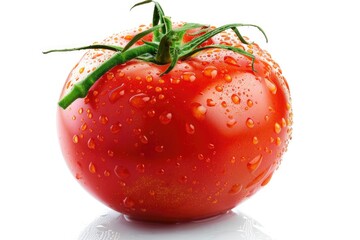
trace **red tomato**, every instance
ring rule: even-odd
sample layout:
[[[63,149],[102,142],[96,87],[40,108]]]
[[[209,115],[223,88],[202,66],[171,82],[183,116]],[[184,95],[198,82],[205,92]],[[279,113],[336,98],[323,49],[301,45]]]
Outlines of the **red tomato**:
[[[274,171],[278,166],[287,147],[291,134],[292,113],[288,86],[277,63],[273,61],[270,55],[256,44],[242,44],[233,33],[226,31],[205,42],[203,46],[213,44],[224,44],[244,49],[255,56],[254,69],[250,58],[226,49],[211,49],[203,50],[184,60],[180,60],[169,73],[161,75],[169,65],[161,65],[136,59],[117,65],[100,77],[90,89],[85,98],[76,100],[65,110],[58,108],[58,131],[63,154],[71,171],[81,185],[102,202],[111,208],[136,219],[171,222],[178,221],[186,221],[210,217],[230,210],[269,182]],[[82,79],[115,53],[113,51],[97,49],[88,51],[71,72],[65,84],[62,95],[66,95],[76,82]],[[110,45],[124,46],[135,35],[148,27],[140,26],[137,30],[113,35],[103,42]],[[188,33],[183,40],[189,41],[194,37]],[[147,38],[151,42],[151,33]]]

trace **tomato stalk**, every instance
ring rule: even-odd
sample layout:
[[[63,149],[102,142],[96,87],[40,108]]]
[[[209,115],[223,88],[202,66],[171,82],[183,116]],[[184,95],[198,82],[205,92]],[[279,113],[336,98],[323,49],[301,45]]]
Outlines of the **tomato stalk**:
[[[50,50],[42,53],[61,52],[91,49],[103,49],[115,51],[115,54],[82,80],[76,83],[67,95],[66,95],[58,102],[59,106],[65,109],[73,103],[76,99],[86,97],[89,90],[94,83],[109,70],[119,64],[123,64],[133,59],[138,59],[144,61],[152,62],[159,65],[169,64],[168,68],[160,75],[168,73],[175,67],[178,60],[183,60],[200,51],[211,48],[217,48],[229,50],[243,55],[251,59],[253,72],[255,71],[254,66],[255,57],[250,53],[240,48],[219,44],[201,47],[201,44],[212,37],[226,30],[232,30],[243,44],[248,44],[236,27],[248,26],[257,28],[264,36],[267,42],[267,37],[264,31],[258,26],[251,24],[242,24],[238,23],[232,24],[227,24],[217,28],[211,29],[202,24],[192,23],[186,23],[179,28],[173,29],[171,19],[165,15],[159,3],[151,0],[148,0],[135,4],[132,8],[151,2],[155,4],[153,16],[152,27],[134,36],[124,48],[118,46],[97,44],[78,48]],[[184,44],[183,37],[188,30],[201,28],[201,35]],[[150,33],[154,34],[152,42],[143,41],[144,45],[133,47],[133,45]]]

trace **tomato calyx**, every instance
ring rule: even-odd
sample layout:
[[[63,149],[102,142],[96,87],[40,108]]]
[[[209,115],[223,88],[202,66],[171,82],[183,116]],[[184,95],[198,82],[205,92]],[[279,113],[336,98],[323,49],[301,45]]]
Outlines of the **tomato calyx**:
[[[237,28],[242,26],[255,27],[262,33],[268,42],[266,34],[259,26],[251,24],[243,24],[237,23],[231,24],[227,24],[217,28],[211,28],[205,25],[196,23],[186,23],[177,28],[173,29],[171,19],[165,15],[163,10],[157,1],[148,0],[135,4],[132,8],[149,3],[154,3],[154,9],[152,27],[137,34],[123,47],[111,45],[95,44],[77,48],[63,49],[58,49],[42,52],[45,54],[53,52],[62,52],[92,49],[102,49],[114,51],[116,53],[83,79],[75,84],[68,94],[63,97],[59,102],[59,106],[65,109],[78,98],[84,98],[93,84],[110,69],[117,65],[122,64],[134,59],[150,62],[160,65],[169,64],[168,68],[160,75],[168,74],[176,65],[179,60],[184,60],[198,52],[212,48],[226,49],[243,55],[251,59],[252,63],[252,70],[255,71],[254,66],[255,56],[241,48],[220,44],[200,46],[206,41],[216,35],[227,30],[232,30],[243,44],[249,44],[240,33]],[[195,29],[201,29],[194,38],[188,42],[184,43],[183,38],[186,32]],[[149,34],[154,34],[151,43],[142,39]],[[139,46],[134,46],[139,40],[144,43]]]

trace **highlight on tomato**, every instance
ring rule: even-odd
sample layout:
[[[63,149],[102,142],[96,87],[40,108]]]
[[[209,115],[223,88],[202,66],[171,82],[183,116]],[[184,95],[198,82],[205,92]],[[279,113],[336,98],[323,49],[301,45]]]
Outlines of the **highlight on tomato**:
[[[291,139],[292,111],[289,87],[279,66],[267,51],[241,34],[239,29],[244,26],[257,28],[267,38],[263,30],[256,25],[236,23],[217,27],[202,24],[182,22],[174,23],[166,15],[158,2],[148,0],[138,3],[134,7],[150,3],[154,4],[153,23],[112,35],[100,43],[78,48],[53,50],[44,53],[60,51],[88,50],[71,71],[62,90],[58,111],[58,134],[64,158],[76,180],[95,197],[109,207],[134,219],[167,222],[180,222],[206,218],[227,212],[252,195],[267,184],[278,167]]]

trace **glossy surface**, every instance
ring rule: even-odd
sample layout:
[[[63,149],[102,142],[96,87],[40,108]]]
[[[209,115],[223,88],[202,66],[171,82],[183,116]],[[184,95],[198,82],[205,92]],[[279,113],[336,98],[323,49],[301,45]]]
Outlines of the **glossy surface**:
[[[226,32],[210,40],[206,44],[223,43],[243,48],[256,55],[255,72],[251,68],[251,59],[227,50],[214,49],[201,52],[185,61],[179,62],[169,74],[159,76],[167,67],[134,60],[115,67],[96,82],[85,99],[76,100],[67,110],[58,109],[59,136],[64,156],[74,176],[92,194],[108,206],[133,218],[155,221],[185,221],[210,217],[227,211],[246,199],[268,183],[274,171],[278,167],[291,135],[292,113],[288,87],[279,67],[271,58],[269,54],[262,50],[255,44],[244,46],[230,33]],[[63,95],[76,82],[80,80],[111,55],[109,51],[93,50],[88,52],[70,74],[64,88]],[[111,36],[105,43],[112,44],[125,44],[135,32]]]

